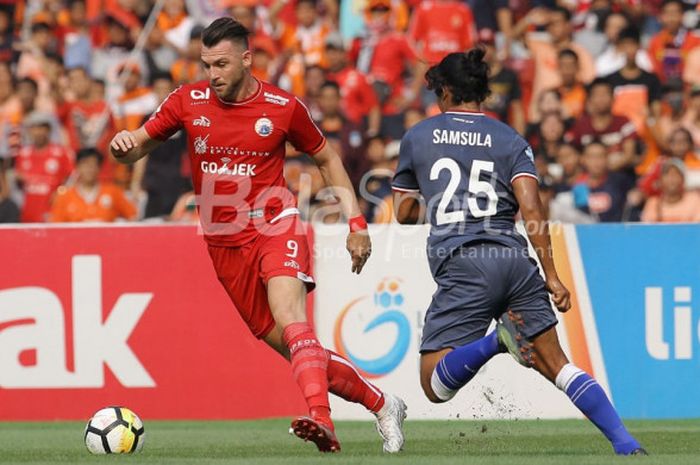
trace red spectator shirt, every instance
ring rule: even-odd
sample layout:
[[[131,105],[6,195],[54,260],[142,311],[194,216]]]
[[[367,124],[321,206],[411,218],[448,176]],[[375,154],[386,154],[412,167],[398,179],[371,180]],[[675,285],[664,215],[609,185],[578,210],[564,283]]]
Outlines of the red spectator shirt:
[[[567,135],[565,140],[581,148],[597,140],[610,149],[611,153],[622,152],[622,144],[627,140],[632,139],[636,139],[637,135],[634,124],[627,118],[622,116],[614,115],[610,124],[602,130],[595,129],[592,124],[591,117],[587,114],[580,117]]]
[[[50,210],[52,198],[57,189],[71,173],[73,168],[73,157],[70,151],[61,145],[51,143],[40,149],[33,146],[24,146],[18,153],[15,164],[15,170],[22,180],[22,189],[24,193],[24,202],[21,214],[21,222],[44,222]]]
[[[432,65],[438,63],[449,53],[466,51],[474,46],[476,42],[476,27],[471,9],[466,5],[457,1],[423,1],[414,12],[409,36],[417,43],[422,44],[421,51],[423,59]]]
[[[270,224],[288,215],[298,214],[295,198],[287,188],[283,172],[286,142],[290,142],[299,151],[314,155],[325,146],[326,140],[312,119],[307,109],[298,98],[274,86],[256,79],[258,90],[246,100],[233,103],[221,101],[206,81],[181,86],[169,95],[146,123],[145,128],[151,138],[165,140],[182,128],[186,131],[193,183],[202,227],[206,241],[211,245],[234,247],[246,244],[265,232]]]
[[[72,149],[76,152],[83,148],[96,148],[103,154],[107,155],[111,138],[116,131],[113,117],[105,100],[100,100],[91,102],[76,101],[64,103],[59,109],[59,116],[67,132]],[[100,176],[100,181],[111,181],[113,177],[113,163],[106,159],[102,166]]]
[[[345,116],[354,123],[359,124],[372,108],[378,105],[378,101],[373,88],[369,83],[366,76],[352,67],[347,67],[336,73],[329,73],[327,77],[329,80],[337,82],[340,88],[342,102],[342,106]]]
[[[402,33],[392,32],[381,37],[373,48],[371,60],[369,66],[369,75],[372,80],[386,83],[390,91],[382,108],[383,114],[394,114],[399,111],[391,101],[404,94],[406,85],[403,78],[406,67],[415,64],[418,58],[417,54],[406,37]],[[350,52],[351,57],[359,57],[362,45],[360,41],[355,41]]]

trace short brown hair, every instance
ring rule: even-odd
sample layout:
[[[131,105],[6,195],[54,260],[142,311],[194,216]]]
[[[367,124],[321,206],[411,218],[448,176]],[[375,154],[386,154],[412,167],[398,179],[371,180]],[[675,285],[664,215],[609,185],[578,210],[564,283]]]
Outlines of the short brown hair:
[[[249,44],[248,37],[250,33],[248,29],[231,17],[221,17],[214,21],[202,31],[202,44],[206,47],[212,47],[224,40],[228,40],[243,45],[245,49],[249,49]]]

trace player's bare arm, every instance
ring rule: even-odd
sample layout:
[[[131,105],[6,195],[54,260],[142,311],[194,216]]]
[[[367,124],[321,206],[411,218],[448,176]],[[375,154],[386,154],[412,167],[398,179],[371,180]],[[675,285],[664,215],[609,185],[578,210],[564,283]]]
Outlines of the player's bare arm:
[[[364,266],[371,253],[371,241],[365,225],[360,224],[354,225],[353,221],[362,217],[353,186],[338,154],[328,143],[327,144],[313,157],[321,173],[326,185],[334,189],[334,193],[339,199],[343,213],[351,220],[351,230],[347,238],[346,247],[352,258],[352,272],[359,274]]]
[[[150,137],[143,126],[134,131],[123,130],[115,135],[110,144],[110,151],[113,157],[119,162],[123,164],[132,164],[144,157],[160,145],[162,141]]]
[[[520,211],[526,226],[528,236],[538,256],[545,275],[546,285],[558,310],[562,312],[568,311],[571,307],[569,291],[561,282],[557,274],[553,260],[549,230],[540,199],[537,180],[528,176],[520,176],[513,181],[514,194],[520,206]]]
[[[420,194],[416,193],[393,191],[393,204],[394,212],[397,222],[401,224],[419,224],[423,222],[423,217],[424,213],[421,208]]]

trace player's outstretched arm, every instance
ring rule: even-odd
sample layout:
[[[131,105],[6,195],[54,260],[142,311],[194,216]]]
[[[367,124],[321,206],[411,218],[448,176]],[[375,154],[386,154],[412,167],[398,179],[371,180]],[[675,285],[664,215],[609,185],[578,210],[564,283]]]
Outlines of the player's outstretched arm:
[[[420,224],[424,222],[424,217],[425,213],[422,207],[420,195],[418,193],[408,192],[403,192],[395,190],[393,192],[393,204],[394,214],[398,223],[403,224]]]
[[[362,216],[355,192],[351,182],[339,156],[330,144],[326,144],[313,158],[317,165],[327,186],[333,189],[340,202],[342,210],[346,217],[350,219],[350,232],[347,238],[346,247],[352,258],[352,272],[359,274],[371,253],[371,242],[367,230],[365,221]]]
[[[562,312],[568,311],[571,306],[569,292],[559,279],[555,267],[553,259],[548,225],[540,199],[539,194],[538,182],[535,178],[528,176],[520,176],[513,180],[514,193],[519,204],[522,217],[525,222],[527,234],[537,254],[544,272],[547,287],[558,310]]]
[[[162,141],[151,138],[143,126],[134,131],[129,131],[125,130],[121,131],[115,135],[110,144],[110,152],[117,161],[124,164],[130,164],[134,163],[145,156],[161,144]]]

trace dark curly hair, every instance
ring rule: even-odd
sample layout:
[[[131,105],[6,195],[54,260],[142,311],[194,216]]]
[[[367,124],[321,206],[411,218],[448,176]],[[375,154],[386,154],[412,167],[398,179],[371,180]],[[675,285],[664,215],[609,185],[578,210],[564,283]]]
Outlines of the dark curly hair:
[[[438,64],[433,66],[426,72],[425,77],[429,89],[434,91],[438,97],[442,97],[445,87],[452,93],[452,104],[457,105],[468,102],[482,103],[490,95],[489,84],[489,65],[484,61],[485,51],[482,47],[477,47],[465,53],[452,53],[448,55]]]

